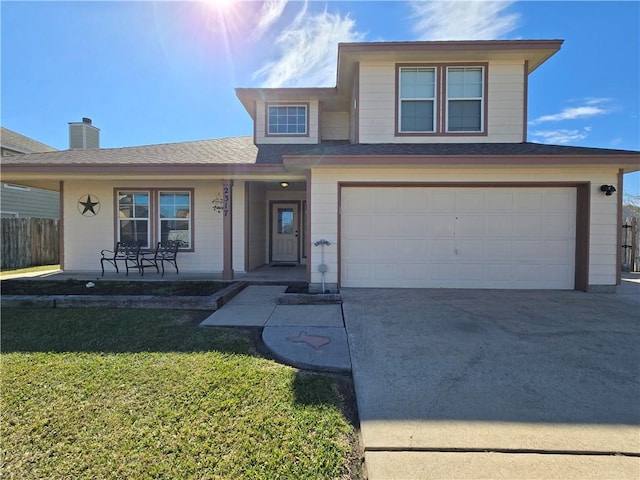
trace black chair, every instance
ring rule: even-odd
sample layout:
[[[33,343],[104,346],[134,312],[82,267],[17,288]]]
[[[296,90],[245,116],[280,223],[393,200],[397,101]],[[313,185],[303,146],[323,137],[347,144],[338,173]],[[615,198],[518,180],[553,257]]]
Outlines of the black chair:
[[[124,263],[126,270],[126,274],[128,277],[129,268],[135,268],[141,272],[139,258],[140,260],[140,243],[138,242],[133,243],[129,242],[117,242],[114,250],[109,250],[105,249],[101,251],[101,261],[102,275],[103,277],[105,272],[104,265],[105,261],[111,264],[115,267],[117,273],[119,273],[118,263],[119,261]]]
[[[162,270],[162,276],[164,276],[165,270],[165,262],[171,264],[176,270],[177,275],[179,272],[177,261],[177,254],[181,246],[185,243],[181,241],[169,241],[165,242],[158,242],[156,249],[153,253],[145,253],[140,257],[139,268],[142,275],[144,274],[144,268],[154,267],[159,274],[161,268]]]

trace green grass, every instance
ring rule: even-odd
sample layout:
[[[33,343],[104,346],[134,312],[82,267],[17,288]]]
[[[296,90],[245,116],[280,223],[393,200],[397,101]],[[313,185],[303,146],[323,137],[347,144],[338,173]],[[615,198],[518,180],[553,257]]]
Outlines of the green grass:
[[[8,270],[4,270],[0,272],[0,277],[16,274],[33,273],[52,270],[56,270],[60,268],[59,264],[51,265],[37,266],[25,268]]]
[[[288,479],[359,478],[354,429],[342,413],[346,403],[335,377],[304,373],[258,356],[253,347],[251,332],[241,330],[198,328],[203,313],[147,310],[2,309],[2,394],[0,431],[3,476],[7,478],[90,479],[152,478],[181,479]]]

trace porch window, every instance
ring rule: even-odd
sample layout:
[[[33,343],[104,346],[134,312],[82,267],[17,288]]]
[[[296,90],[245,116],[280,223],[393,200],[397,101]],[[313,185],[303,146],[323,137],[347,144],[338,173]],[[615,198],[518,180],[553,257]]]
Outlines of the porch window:
[[[307,135],[307,105],[267,105],[267,135]]]
[[[193,246],[192,232],[193,228],[193,190],[189,189],[181,190],[168,190],[150,189],[133,191],[121,190],[117,191],[118,213],[117,227],[118,225],[117,240],[123,242],[139,242],[142,248],[154,248],[157,242],[176,241],[181,241],[185,243],[181,248],[192,250]]]
[[[159,238],[161,242],[172,241],[181,241],[185,243],[184,248],[189,248],[191,236],[191,199],[190,192],[184,191],[171,192],[161,191],[159,194],[159,202],[160,206],[159,213]]]
[[[139,242],[142,247],[149,248],[150,232],[150,218],[149,199],[150,195],[148,191],[138,191],[134,192],[118,192],[118,210],[119,214],[118,229],[118,237],[120,242]]]

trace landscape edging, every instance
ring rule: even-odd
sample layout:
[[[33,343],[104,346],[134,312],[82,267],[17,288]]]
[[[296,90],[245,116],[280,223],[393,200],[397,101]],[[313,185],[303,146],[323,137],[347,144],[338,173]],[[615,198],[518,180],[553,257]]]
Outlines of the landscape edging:
[[[131,295],[2,295],[2,307],[13,308],[131,308],[205,310],[217,310],[234,297],[247,286],[248,282],[236,282],[209,296],[163,296],[143,295],[139,296]]]

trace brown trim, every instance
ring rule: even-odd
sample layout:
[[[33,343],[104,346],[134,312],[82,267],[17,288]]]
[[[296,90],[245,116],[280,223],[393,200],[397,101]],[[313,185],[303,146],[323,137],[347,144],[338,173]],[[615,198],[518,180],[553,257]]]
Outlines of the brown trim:
[[[616,281],[616,285],[621,285],[622,279],[622,234],[623,227],[622,229],[623,203],[623,179],[624,173],[622,169],[619,169],[618,174],[617,187],[617,224],[618,228],[617,233],[617,260]]]
[[[559,39],[552,39],[550,40],[484,40],[430,41],[396,42],[347,42],[339,43],[338,48],[343,53],[378,52],[394,52],[401,48],[404,51],[424,51],[427,46],[432,50],[445,51],[462,50],[466,51],[473,50],[512,50],[560,48],[564,41]]]
[[[222,179],[223,199],[227,204],[223,213],[223,263],[222,280],[233,280],[234,276],[233,265],[233,224],[232,220],[233,204],[233,180],[227,179]]]
[[[486,182],[462,182],[458,181],[444,182],[413,182],[409,181],[405,182],[375,182],[338,182],[338,187],[352,188],[365,187],[363,188],[380,187],[385,187],[396,188],[400,187],[417,188],[444,187],[495,188],[516,188],[520,187],[525,188],[550,187],[577,187],[584,184],[584,182],[561,181],[555,182],[549,181],[527,182],[517,181],[495,182],[488,181]]]
[[[59,259],[60,269],[63,270],[65,269],[65,237],[64,233],[65,229],[65,221],[64,206],[65,208],[64,199],[64,181],[59,181],[59,197],[60,207],[59,230],[58,234],[59,238]]]
[[[159,212],[159,192],[190,192],[190,230],[191,234],[190,245],[189,249],[181,249],[180,252],[194,252],[196,235],[195,228],[195,187],[157,187],[133,186],[131,187],[113,187],[113,242],[114,246],[118,242],[119,218],[118,214],[119,210],[119,203],[118,192],[149,192],[149,244],[148,248],[154,248],[159,240],[159,234],[158,230],[159,222],[158,218]]]
[[[488,117],[489,107],[488,94],[489,62],[448,62],[444,63],[395,63],[395,127],[394,137],[484,137],[488,136]],[[483,88],[482,111],[483,118],[481,120],[482,130],[478,132],[447,132],[448,105],[447,90],[447,74],[449,68],[460,68],[462,67],[481,67],[483,75]],[[400,70],[407,67],[416,67],[433,68],[436,79],[434,101],[434,132],[401,132],[399,128],[400,92]]]
[[[298,232],[297,239],[297,263],[300,264],[301,258],[301,237],[300,233],[301,229],[301,200],[269,200],[269,239],[268,238],[269,261],[270,265],[273,261],[272,255],[273,251],[273,228],[274,230],[273,221],[273,206],[279,204],[287,205],[296,204],[298,209],[297,222],[297,228]]]
[[[523,94],[523,132],[522,141],[527,143],[528,133],[528,75],[529,61],[525,60],[524,64],[523,77],[523,87],[524,85]]]
[[[318,102],[317,117],[318,121],[317,122],[317,142],[315,143],[321,143],[322,139],[322,128],[321,130],[322,124],[322,103]]]
[[[589,264],[590,244],[589,240],[590,234],[590,227],[591,183],[583,183],[577,185],[576,200],[576,235],[575,258],[575,289],[584,292],[588,291],[589,285]]]
[[[360,124],[359,120],[360,104],[360,62],[356,62],[355,65],[354,79],[353,92],[353,100],[351,100],[355,102],[353,113],[355,117],[354,120],[354,134],[353,143],[359,144],[359,138]]]
[[[306,251],[307,255],[306,270],[306,277],[307,283],[311,283],[311,274],[312,252],[311,247],[312,229],[311,231],[312,224],[311,220],[312,208],[312,197],[311,193],[312,183],[312,171],[308,169],[307,173],[306,186],[306,201],[307,217],[306,217],[308,229],[306,237]]]
[[[583,165],[604,166],[628,166],[629,168],[626,172],[638,171],[638,162],[640,154],[622,154],[618,155],[586,155],[478,155],[326,155],[322,156],[316,155],[283,155],[284,167],[303,166],[315,167],[320,166],[360,166],[364,165],[383,166],[439,165],[514,165],[535,166],[539,165],[562,166],[566,165],[577,166]]]
[[[90,164],[74,164],[65,163],[61,164],[2,164],[3,174],[10,173],[54,173],[58,174],[65,173],[80,176],[88,174],[125,174],[172,175],[228,175],[251,174],[284,174],[288,171],[280,164],[193,164],[182,164],[178,163],[166,164],[143,163],[135,164],[102,163]]]
[[[252,182],[248,181],[244,181],[244,271],[247,272],[249,271],[249,248],[250,226],[250,194],[249,196],[250,185]]]
[[[345,184],[348,186],[345,182],[338,182],[337,185],[337,226],[337,288],[340,289],[341,287],[341,267],[342,263],[341,259],[342,233],[342,189]]]
[[[282,138],[293,137],[297,138],[304,137],[310,137],[310,132],[311,124],[310,126],[311,107],[310,102],[265,102],[264,117],[264,123],[265,127],[264,134],[265,138],[269,137],[272,138]],[[304,106],[306,109],[306,133],[302,134],[295,133],[273,134],[269,133],[268,126],[269,128],[268,117],[268,110],[270,106],[282,107],[289,106]]]
[[[257,145],[257,122],[255,118],[256,114],[257,116],[257,102],[255,101],[254,100],[253,105],[254,112],[256,112],[252,117],[254,117],[253,125],[253,141],[254,145]]]
[[[575,268],[574,289],[578,290],[587,291],[588,287],[589,265],[590,195],[591,184],[587,182],[342,182],[337,182],[338,190],[337,226],[338,234],[337,256],[338,286],[341,286],[341,228],[342,188],[358,188],[384,187],[395,188],[402,187],[419,188],[452,187],[493,188],[531,188],[576,187],[576,225],[575,248]]]

